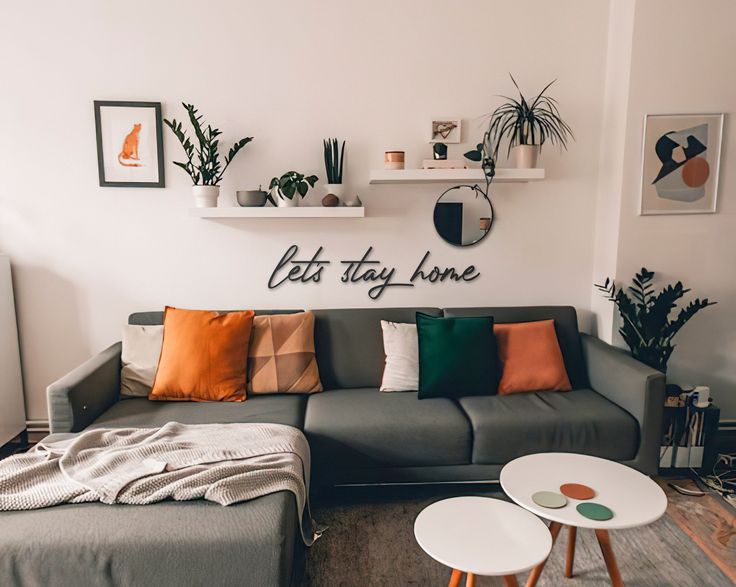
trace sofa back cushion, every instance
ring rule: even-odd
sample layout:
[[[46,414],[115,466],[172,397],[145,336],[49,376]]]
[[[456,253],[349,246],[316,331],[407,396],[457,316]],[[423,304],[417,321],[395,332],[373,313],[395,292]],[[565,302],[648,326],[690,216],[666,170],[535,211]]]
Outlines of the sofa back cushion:
[[[128,324],[135,325],[163,325],[164,311],[147,311],[145,312],[137,312],[129,315],[128,320]],[[298,310],[255,310],[255,315],[265,315],[288,314],[304,311],[300,309]]]
[[[447,316],[493,316],[495,324],[539,321],[554,319],[555,329],[564,360],[566,370],[573,389],[585,388],[589,387],[586,365],[583,358],[582,349],[575,308],[568,306],[529,306],[525,307],[489,307],[467,308],[446,308],[443,313]]]
[[[385,361],[381,320],[403,323],[415,323],[416,313],[420,312],[434,316],[441,316],[441,310],[437,308],[371,308],[369,309],[344,309],[314,310],[315,320],[315,347],[321,380],[325,389],[369,387],[380,387]]]

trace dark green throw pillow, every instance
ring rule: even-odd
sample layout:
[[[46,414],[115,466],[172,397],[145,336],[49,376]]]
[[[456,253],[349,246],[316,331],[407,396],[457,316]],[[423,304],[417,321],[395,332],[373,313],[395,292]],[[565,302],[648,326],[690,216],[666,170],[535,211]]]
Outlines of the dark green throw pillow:
[[[497,392],[500,371],[496,338],[493,332],[493,317],[434,317],[417,312],[416,319],[418,337],[419,365],[419,399],[442,397],[458,397],[476,395],[491,395]]]

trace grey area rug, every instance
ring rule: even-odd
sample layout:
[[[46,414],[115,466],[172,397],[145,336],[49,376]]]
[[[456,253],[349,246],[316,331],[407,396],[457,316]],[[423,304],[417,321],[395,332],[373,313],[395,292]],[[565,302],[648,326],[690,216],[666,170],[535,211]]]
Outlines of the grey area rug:
[[[356,586],[446,586],[451,571],[426,555],[416,543],[413,533],[414,519],[423,508],[436,500],[459,495],[481,495],[504,498],[502,492],[478,491],[478,486],[466,486],[446,488],[343,489],[337,494],[316,503],[312,513],[319,523],[330,527],[319,541],[306,552],[305,573],[300,587]],[[732,582],[719,570],[667,515],[648,527],[610,533],[623,579],[627,587],[712,587],[731,586]],[[592,531],[578,530],[574,578],[566,579],[563,575],[567,530],[563,528],[538,585],[547,586],[585,587],[611,585],[598,544]],[[501,586],[504,582],[500,578],[476,577],[476,587]],[[521,586],[527,578],[518,576]]]

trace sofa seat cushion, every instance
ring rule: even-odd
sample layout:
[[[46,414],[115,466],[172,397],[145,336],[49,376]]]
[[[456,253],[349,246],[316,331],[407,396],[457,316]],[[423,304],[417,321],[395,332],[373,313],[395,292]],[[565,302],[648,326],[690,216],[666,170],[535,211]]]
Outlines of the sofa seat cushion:
[[[125,399],[116,403],[93,422],[89,428],[114,427],[158,427],[172,421],[188,424],[223,423],[273,423],[287,425],[302,429],[304,420],[307,396],[297,395],[262,395],[248,397],[246,401],[241,403],[227,402],[156,402],[143,398]]]
[[[0,512],[0,584],[5,587],[39,585],[52,587],[133,585],[170,586],[195,585],[240,586],[244,585],[279,586],[290,584],[296,553],[301,541],[296,502],[291,492],[282,491],[228,507],[202,500],[179,502],[164,502],[144,506],[91,504],[72,504],[32,511]]]
[[[330,390],[309,397],[305,421],[305,431],[311,447],[313,467],[325,468],[452,465],[470,463],[472,435],[469,421],[454,400],[443,398],[433,398],[419,401],[415,392],[389,394],[379,392],[378,387]]]
[[[472,423],[474,440],[472,462],[479,464],[504,464],[517,457],[538,452],[576,452],[616,460],[627,460],[635,457],[639,443],[639,431],[637,422],[631,415],[591,389],[580,389],[565,393],[545,392],[460,398],[459,403]]]

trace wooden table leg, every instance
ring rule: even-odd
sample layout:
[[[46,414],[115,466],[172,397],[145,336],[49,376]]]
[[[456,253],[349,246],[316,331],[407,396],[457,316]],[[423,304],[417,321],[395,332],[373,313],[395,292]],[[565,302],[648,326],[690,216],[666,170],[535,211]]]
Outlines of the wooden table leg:
[[[472,573],[467,573],[466,582],[466,587],[474,587],[475,583],[475,575]]]
[[[569,528],[565,569],[564,573],[566,578],[572,578],[573,574],[574,559],[575,553],[577,528],[571,525]]]
[[[448,587],[458,587],[459,584],[463,573],[459,570],[453,568],[450,580],[448,584]]]
[[[608,531],[604,529],[596,529],[595,533],[598,540],[613,587],[624,587],[624,585],[616,560],[612,547]]]
[[[530,573],[526,583],[526,587],[534,587],[538,581],[548,559],[546,559],[535,567]],[[561,523],[551,522],[549,528],[551,534],[553,547],[556,539],[562,527]]]
[[[518,583],[517,579],[515,575],[508,575],[503,577],[504,581],[505,587],[518,587]]]

